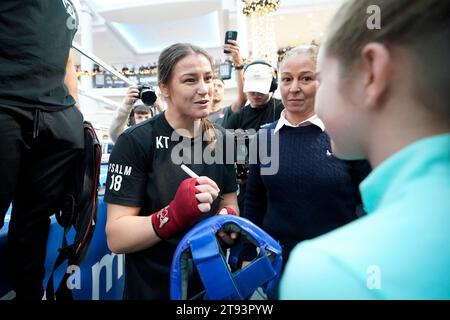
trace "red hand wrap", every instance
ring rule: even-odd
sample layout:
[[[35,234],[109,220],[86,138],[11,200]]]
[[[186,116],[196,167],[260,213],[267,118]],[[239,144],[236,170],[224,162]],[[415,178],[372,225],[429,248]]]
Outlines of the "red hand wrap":
[[[194,186],[198,185],[196,178],[190,178],[184,180],[179,186],[174,198],[169,205],[159,211],[152,214],[151,218],[153,227],[157,235],[162,239],[168,239],[188,229],[199,220],[202,213],[198,207],[199,203],[195,195],[201,192]]]
[[[238,215],[232,208],[228,207],[223,207],[223,208],[219,210],[216,214],[217,215],[219,215],[222,210],[225,209],[226,209],[228,215],[233,215],[237,216]]]

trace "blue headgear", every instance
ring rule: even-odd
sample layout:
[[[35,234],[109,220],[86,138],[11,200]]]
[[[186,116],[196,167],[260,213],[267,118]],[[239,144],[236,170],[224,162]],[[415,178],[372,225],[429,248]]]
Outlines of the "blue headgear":
[[[266,292],[276,284],[279,277],[282,263],[281,247],[272,237],[248,220],[243,218],[231,215],[218,215],[200,222],[186,234],[180,242],[176,250],[171,267],[171,300],[182,300],[199,298],[215,300],[240,300],[248,298],[260,287]],[[220,230],[238,232],[240,236],[231,247],[228,255],[224,253],[216,237],[216,233]],[[246,243],[254,246],[258,256],[248,265],[242,269],[238,269],[238,264],[241,251]],[[194,295],[187,293],[192,290],[189,283],[196,272],[199,275],[204,288]]]

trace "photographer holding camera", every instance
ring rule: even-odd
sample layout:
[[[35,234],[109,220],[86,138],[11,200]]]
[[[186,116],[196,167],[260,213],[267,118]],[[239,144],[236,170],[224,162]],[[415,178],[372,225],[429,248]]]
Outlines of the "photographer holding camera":
[[[163,111],[160,100],[157,97],[151,86],[147,85],[142,85],[140,86],[130,86],[120,108],[118,109],[109,129],[109,133],[112,141],[115,143],[118,137],[125,129],[125,125],[132,126],[150,118]]]

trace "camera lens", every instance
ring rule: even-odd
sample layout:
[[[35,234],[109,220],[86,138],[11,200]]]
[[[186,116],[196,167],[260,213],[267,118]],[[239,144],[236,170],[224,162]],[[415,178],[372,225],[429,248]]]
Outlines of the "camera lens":
[[[145,86],[141,88],[140,89],[140,98],[145,105],[149,106],[153,105],[157,98],[155,92],[152,88]]]

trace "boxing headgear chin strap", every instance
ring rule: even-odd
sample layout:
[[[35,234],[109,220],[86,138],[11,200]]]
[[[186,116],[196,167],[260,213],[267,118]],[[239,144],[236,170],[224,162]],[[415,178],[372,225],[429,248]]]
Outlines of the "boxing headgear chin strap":
[[[204,299],[219,300],[240,300],[248,298],[254,291],[260,287],[266,292],[274,286],[280,274],[282,259],[280,245],[265,232],[248,220],[240,217],[228,215],[218,215],[202,221],[187,233],[180,242],[174,256],[171,269],[171,300],[187,300],[188,272],[197,269],[205,289]],[[239,233],[259,249],[257,258],[244,268],[232,273],[229,267],[236,268],[242,248],[242,241],[238,241],[232,246],[227,260],[217,241],[216,234],[221,229],[235,231]]]

